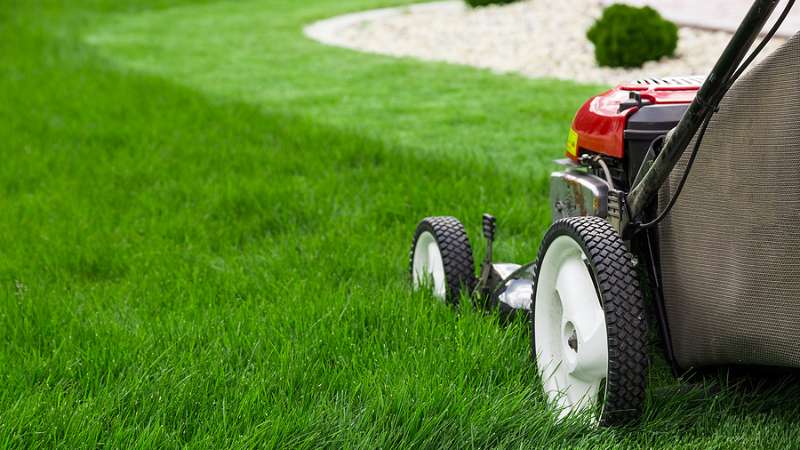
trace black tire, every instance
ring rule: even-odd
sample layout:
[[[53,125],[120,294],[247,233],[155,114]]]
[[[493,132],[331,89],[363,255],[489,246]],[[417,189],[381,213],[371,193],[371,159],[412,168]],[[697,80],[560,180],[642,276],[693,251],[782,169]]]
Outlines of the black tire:
[[[608,369],[604,393],[601,389],[598,401],[600,426],[619,426],[632,423],[640,419],[644,404],[649,361],[647,354],[647,321],[645,315],[645,306],[632,258],[619,234],[606,220],[595,217],[573,217],[556,221],[546,233],[539,250],[538,261],[542,261],[551,243],[560,236],[568,236],[579,243],[588,259],[586,263],[593,280],[605,314],[608,348]],[[534,329],[536,293],[535,288],[531,308],[531,341],[532,357],[536,362],[536,346]],[[541,267],[537,267],[535,276],[538,281]]]
[[[412,281],[414,276],[414,256],[418,241],[423,233],[429,233],[433,236],[441,254],[445,278],[445,301],[452,305],[458,305],[462,293],[470,295],[474,289],[476,281],[472,249],[465,229],[461,222],[454,217],[444,216],[442,217],[429,217],[422,220],[417,226],[412,243],[409,258],[409,270]]]

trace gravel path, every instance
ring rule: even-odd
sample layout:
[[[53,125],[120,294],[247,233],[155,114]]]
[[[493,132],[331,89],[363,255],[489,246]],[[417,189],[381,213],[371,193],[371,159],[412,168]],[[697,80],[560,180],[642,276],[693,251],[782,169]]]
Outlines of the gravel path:
[[[530,0],[508,5],[469,9],[459,0],[453,0],[346,15],[308,25],[305,30],[308,36],[324,43],[375,53],[468,65],[492,70],[500,73],[513,72],[536,78],[543,77],[566,79],[589,83],[614,84],[645,77],[706,74],[730,38],[730,33],[706,31],[692,28],[680,28],[680,42],[676,57],[648,63],[642,68],[634,70],[601,68],[595,64],[592,45],[584,35],[602,10],[601,0],[561,0],[557,2]],[[784,40],[775,38],[767,50],[776,48]]]
[[[650,6],[656,9],[666,18],[678,24],[713,30],[723,30],[731,32],[736,30],[742,18],[753,3],[754,0],[613,0],[601,0],[603,4],[607,5],[620,2],[638,6]],[[795,7],[790,13],[776,35],[788,38],[795,34],[800,28],[800,8]],[[779,14],[787,4],[787,0],[780,0],[775,13],[765,28],[770,28],[775,22]]]

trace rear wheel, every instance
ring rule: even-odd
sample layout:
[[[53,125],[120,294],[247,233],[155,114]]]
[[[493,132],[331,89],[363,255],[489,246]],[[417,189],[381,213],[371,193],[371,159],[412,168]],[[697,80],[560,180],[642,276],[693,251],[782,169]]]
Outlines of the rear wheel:
[[[429,217],[419,223],[415,232],[410,253],[410,271],[414,289],[430,289],[435,296],[450,304],[458,304],[461,293],[471,293],[476,283],[472,249],[464,227],[458,220],[452,217]]]
[[[532,310],[532,348],[546,396],[561,417],[575,413],[585,413],[600,425],[620,425],[634,421],[640,417],[644,402],[648,360],[646,352],[646,323],[643,300],[632,259],[619,235],[607,221],[594,217],[575,217],[561,220],[551,226],[540,247]]]

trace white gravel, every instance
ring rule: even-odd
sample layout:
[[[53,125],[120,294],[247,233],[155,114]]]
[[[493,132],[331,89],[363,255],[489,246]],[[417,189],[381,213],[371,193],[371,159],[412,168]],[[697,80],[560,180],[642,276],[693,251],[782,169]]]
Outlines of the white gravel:
[[[467,8],[461,0],[454,0],[345,15],[312,24],[304,29],[308,36],[324,43],[367,52],[468,65],[492,70],[501,73],[513,72],[536,78],[546,77],[612,85],[645,77],[706,74],[730,38],[729,32],[713,32],[690,28],[679,28],[680,39],[676,57],[648,63],[641,69],[614,69],[598,67],[594,58],[593,47],[586,37],[586,32],[603,10],[599,0],[563,0],[557,1],[531,0],[500,6],[492,6],[474,9]],[[763,54],[766,54],[784,41],[776,38]]]

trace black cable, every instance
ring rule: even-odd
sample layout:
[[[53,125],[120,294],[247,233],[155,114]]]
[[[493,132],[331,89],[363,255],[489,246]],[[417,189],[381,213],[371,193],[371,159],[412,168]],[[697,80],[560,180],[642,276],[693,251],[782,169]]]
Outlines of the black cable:
[[[672,209],[678,198],[687,180],[692,167],[709,124],[718,106],[710,110],[704,118],[685,170],[678,185],[669,202],[662,212],[653,220],[649,222],[641,224],[636,224],[636,229],[646,229],[654,227],[662,221]],[[727,82],[727,86],[722,95],[724,96],[733,85],[771,40],[780,28],[793,7],[796,0],[789,0],[786,6],[776,22],[767,34],[762,39],[758,46],[753,50],[745,61],[743,61]]]
[[[777,32],[787,17],[794,5],[795,0],[789,0],[786,6],[774,25],[761,41],[759,45],[752,51],[750,55],[740,66],[732,76],[728,85],[728,89],[732,86],[737,79],[742,75],[747,68],[755,59]]]
[[[699,151],[700,145],[706,130],[714,113],[713,110],[706,115],[693,149],[682,177],[674,193],[666,207],[657,218],[649,222],[643,224],[639,224],[637,228],[642,229],[646,229],[654,227],[663,220],[670,211],[676,202],[687,180],[693,164]]]

